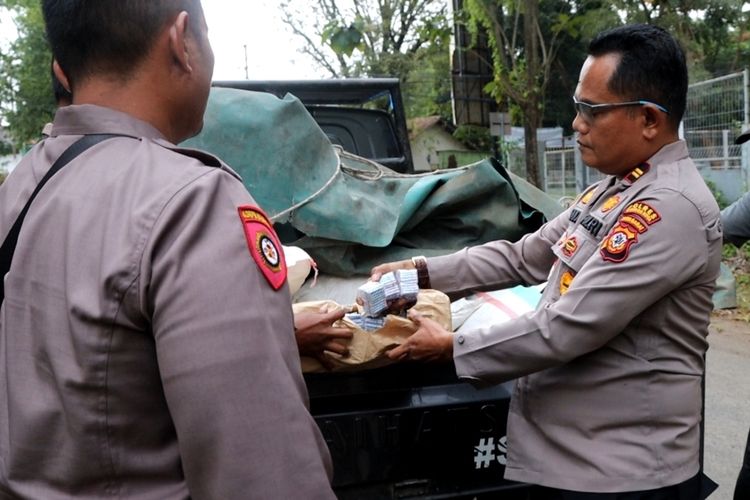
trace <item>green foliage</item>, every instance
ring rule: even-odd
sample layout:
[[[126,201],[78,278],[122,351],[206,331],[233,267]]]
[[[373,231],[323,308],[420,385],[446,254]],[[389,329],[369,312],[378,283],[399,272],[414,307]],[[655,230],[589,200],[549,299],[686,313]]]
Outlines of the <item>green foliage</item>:
[[[558,64],[558,55],[567,42],[576,42],[582,28],[577,24],[572,3],[559,0],[525,0],[521,2],[512,2],[505,0],[465,0],[461,15],[475,45],[482,37],[486,39],[492,62],[493,80],[485,86],[484,91],[496,101],[500,109],[509,111],[515,123],[522,123],[528,133],[542,126],[544,122],[545,96],[550,83],[554,80],[573,82],[578,78],[553,79],[553,71],[560,68]],[[527,179],[536,185],[540,184],[538,145],[533,137],[525,142]]]
[[[350,56],[356,50],[362,50],[363,46],[363,33],[364,25],[363,20],[359,19],[348,26],[340,26],[336,21],[332,21],[326,25],[321,35],[323,43],[329,45],[335,53]]]
[[[439,115],[447,118],[451,117],[450,60],[449,50],[452,25],[447,16],[445,3],[428,0],[362,0],[350,3],[331,0],[318,0],[311,2],[304,0],[284,0],[279,4],[285,21],[294,34],[306,41],[303,51],[334,77],[396,77],[401,80],[406,112],[409,117]]]
[[[438,115],[449,121],[452,121],[452,93],[451,84],[450,49],[451,33],[449,21],[443,14],[429,20],[420,28],[423,32],[422,36],[431,42],[414,52],[406,72],[398,75],[401,79],[407,116],[412,117]]]
[[[750,11],[744,12],[738,6],[738,2],[713,1],[708,4],[703,18],[697,21],[694,29],[695,40],[701,49],[694,62],[703,65],[708,75],[715,76],[731,73],[744,69],[750,59],[750,40],[747,36],[746,26],[750,26]]]
[[[453,134],[456,139],[466,144],[470,144],[476,149],[482,151],[489,151],[493,150],[495,140],[490,134],[490,130],[484,127],[473,125],[462,125],[457,127]]]
[[[639,0],[614,0],[613,5],[625,14],[624,18],[625,22],[646,22],[664,27],[679,39],[686,51],[691,79],[697,81],[738,71],[745,68],[750,54],[750,42],[747,38],[747,30],[750,25],[750,12],[742,10],[746,3],[733,0],[695,0],[675,2],[670,0],[657,0],[646,2]]]
[[[0,140],[0,156],[3,156],[13,154],[15,151],[13,144],[4,140]]]
[[[712,180],[705,179],[705,183],[715,198],[720,209],[724,209],[730,204],[723,193],[716,185]]]
[[[39,139],[43,125],[52,119],[56,107],[51,89],[50,72],[51,55],[45,37],[40,2],[31,0],[0,1],[0,6],[11,10],[18,30],[18,37],[7,50],[0,53],[0,111],[15,145],[19,147]]]
[[[735,278],[736,284],[736,292],[738,308],[737,311],[746,322],[750,319],[750,241],[738,248],[731,244],[724,244],[722,251],[722,262],[730,268]]]

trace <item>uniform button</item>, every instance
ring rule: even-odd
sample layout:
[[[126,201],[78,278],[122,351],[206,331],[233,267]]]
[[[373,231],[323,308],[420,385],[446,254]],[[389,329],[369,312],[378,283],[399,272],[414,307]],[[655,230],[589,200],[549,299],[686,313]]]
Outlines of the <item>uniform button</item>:
[[[457,341],[459,345],[463,345],[465,341],[465,339],[463,335],[459,335],[457,339]]]

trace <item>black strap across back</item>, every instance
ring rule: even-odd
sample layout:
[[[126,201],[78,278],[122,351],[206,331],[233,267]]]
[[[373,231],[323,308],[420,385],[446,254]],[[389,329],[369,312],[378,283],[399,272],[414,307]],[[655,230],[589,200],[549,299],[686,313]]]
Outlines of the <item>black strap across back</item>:
[[[5,240],[0,248],[0,305],[4,300],[4,279],[10,268],[21,228],[26,215],[34,199],[48,181],[59,171],[66,165],[89,148],[105,140],[116,137],[122,137],[122,135],[116,134],[93,134],[91,135],[86,135],[77,141],[68,148],[63,153],[55,162],[38,184],[23,208],[9,232]]]

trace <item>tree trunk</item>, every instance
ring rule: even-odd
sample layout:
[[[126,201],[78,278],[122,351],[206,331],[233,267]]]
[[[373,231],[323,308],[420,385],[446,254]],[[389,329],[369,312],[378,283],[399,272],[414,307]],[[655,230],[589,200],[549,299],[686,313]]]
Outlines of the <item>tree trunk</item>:
[[[538,153],[539,149],[537,138],[537,130],[541,124],[541,112],[534,106],[526,110],[524,114],[524,132],[525,136],[524,141],[525,146],[526,168],[526,176],[528,181],[538,188],[543,189],[543,179],[540,174],[539,155]]]
[[[527,94],[526,103],[523,107],[524,113],[525,146],[527,179],[535,186],[542,188],[539,164],[538,145],[536,131],[541,125],[542,119],[542,98],[538,81],[541,68],[539,40],[537,33],[539,14],[539,0],[524,0],[524,20],[523,24],[524,38],[524,52],[526,63],[526,90]]]

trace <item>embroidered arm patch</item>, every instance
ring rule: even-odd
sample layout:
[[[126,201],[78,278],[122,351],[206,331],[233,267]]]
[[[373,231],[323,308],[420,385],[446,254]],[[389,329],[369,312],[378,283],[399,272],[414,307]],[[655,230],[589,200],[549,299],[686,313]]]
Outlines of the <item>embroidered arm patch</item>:
[[[287,277],[287,268],[281,244],[269,220],[260,208],[248,205],[238,207],[238,212],[240,217],[250,253],[264,276],[271,286],[276,290],[282,287]]]
[[[620,215],[617,223],[601,243],[600,254],[604,260],[616,263],[624,262],[628,258],[631,247],[638,242],[638,235],[647,232],[650,226],[661,220],[660,214],[647,203],[636,201],[627,206]]]

